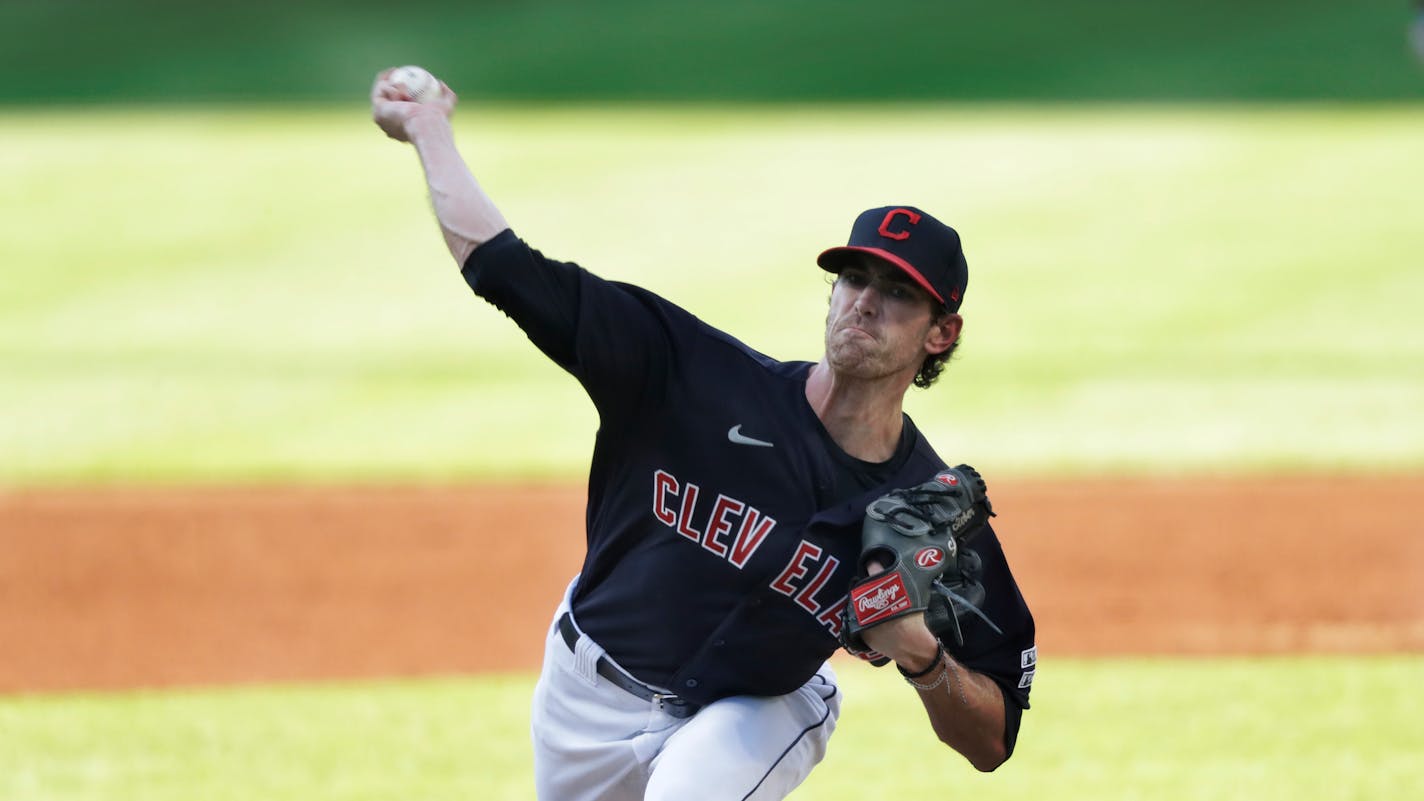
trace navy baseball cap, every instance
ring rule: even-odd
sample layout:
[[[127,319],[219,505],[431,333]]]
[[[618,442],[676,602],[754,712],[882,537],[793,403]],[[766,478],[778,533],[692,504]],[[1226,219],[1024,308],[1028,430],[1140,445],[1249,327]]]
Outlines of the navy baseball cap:
[[[887,206],[864,211],[855,221],[847,245],[826,250],[817,257],[818,266],[835,274],[861,254],[868,254],[895,265],[953,313],[959,309],[967,283],[967,266],[958,232],[921,210],[907,206]]]

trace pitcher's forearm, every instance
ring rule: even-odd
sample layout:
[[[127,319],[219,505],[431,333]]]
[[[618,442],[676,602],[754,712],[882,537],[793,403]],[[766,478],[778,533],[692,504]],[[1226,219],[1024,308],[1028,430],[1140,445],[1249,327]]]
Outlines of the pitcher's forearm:
[[[449,120],[441,114],[419,114],[410,119],[407,129],[422,163],[434,211],[449,249],[458,266],[462,266],[476,248],[509,227],[504,217],[475,179],[455,145]]]

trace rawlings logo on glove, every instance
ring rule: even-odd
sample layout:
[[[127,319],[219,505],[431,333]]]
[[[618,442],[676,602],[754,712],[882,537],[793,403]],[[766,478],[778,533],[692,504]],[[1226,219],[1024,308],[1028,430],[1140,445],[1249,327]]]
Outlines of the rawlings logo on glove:
[[[909,606],[910,600],[900,574],[890,574],[890,576],[857,585],[851,592],[851,601],[856,619],[863,627],[897,616]]]
[[[862,551],[844,615],[841,640],[847,651],[880,666],[889,660],[867,647],[862,632],[887,621],[913,613],[924,613],[927,626],[938,636],[950,635],[957,644],[963,641],[957,617],[982,601],[984,589],[976,582],[981,566],[978,555],[963,547],[994,514],[987,497],[985,483],[973,468],[961,464],[918,486],[893,491],[869,504],[862,528]],[[870,575],[870,566],[877,562],[884,571]]]

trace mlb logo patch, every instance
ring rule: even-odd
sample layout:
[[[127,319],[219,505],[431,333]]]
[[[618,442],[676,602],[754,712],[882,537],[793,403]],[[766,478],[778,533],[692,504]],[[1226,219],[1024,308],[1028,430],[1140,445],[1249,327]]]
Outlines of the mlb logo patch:
[[[1019,689],[1026,689],[1031,687],[1035,676],[1036,670],[1029,670],[1024,672],[1018,685]]]
[[[1036,645],[1021,652],[1021,668],[1026,669],[1036,666]]]

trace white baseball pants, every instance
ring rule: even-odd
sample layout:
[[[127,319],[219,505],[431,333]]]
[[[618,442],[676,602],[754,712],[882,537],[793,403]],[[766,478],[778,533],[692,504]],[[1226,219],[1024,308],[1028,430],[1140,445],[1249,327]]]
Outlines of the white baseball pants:
[[[580,635],[575,651],[570,649],[557,627],[558,617],[568,609],[566,597],[550,627],[542,671],[533,697],[532,730],[536,792],[540,801],[762,801],[784,798],[809,775],[812,768],[823,758],[839,712],[840,697],[834,674],[828,663],[800,689],[780,697],[735,696],[708,705],[689,718],[677,719],[596,674],[596,660],[607,655],[590,638]]]

